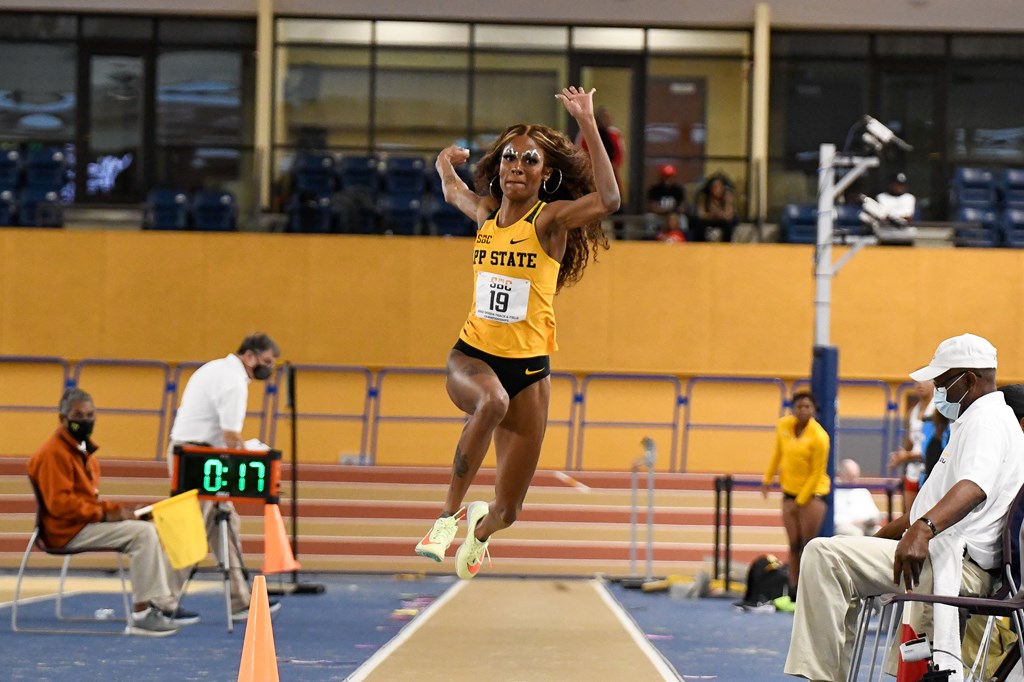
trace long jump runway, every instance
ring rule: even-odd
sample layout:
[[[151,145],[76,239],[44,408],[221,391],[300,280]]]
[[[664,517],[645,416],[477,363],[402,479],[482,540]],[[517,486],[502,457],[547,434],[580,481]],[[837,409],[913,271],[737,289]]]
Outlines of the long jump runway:
[[[499,681],[560,682],[603,680],[658,681],[680,679],[599,581],[526,580],[496,578],[457,583],[350,676],[349,681],[388,682],[406,680],[422,681],[475,679]]]

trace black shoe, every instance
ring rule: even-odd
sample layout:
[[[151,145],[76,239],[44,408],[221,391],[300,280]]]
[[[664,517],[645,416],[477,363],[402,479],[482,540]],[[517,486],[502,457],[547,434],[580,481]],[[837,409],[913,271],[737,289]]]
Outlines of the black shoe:
[[[160,609],[160,612],[177,626],[195,624],[199,622],[200,618],[199,614],[184,609],[178,606],[174,611]]]

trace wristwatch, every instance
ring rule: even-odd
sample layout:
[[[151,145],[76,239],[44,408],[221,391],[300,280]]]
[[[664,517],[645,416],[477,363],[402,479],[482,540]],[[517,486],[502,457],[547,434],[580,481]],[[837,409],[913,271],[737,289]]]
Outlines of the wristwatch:
[[[932,537],[938,536],[939,532],[935,525],[931,520],[926,517],[921,517],[916,521],[925,523],[930,529],[932,533]]]

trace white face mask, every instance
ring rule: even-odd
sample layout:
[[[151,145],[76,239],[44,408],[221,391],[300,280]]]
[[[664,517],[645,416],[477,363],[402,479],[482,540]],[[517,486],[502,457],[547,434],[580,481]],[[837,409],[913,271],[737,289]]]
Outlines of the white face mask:
[[[933,391],[933,400],[936,410],[951,421],[955,421],[960,414],[961,405],[960,404],[966,395],[966,392],[957,402],[951,402],[946,399],[947,391],[961,379],[967,372],[965,371],[955,380],[948,386],[944,388],[935,387]]]

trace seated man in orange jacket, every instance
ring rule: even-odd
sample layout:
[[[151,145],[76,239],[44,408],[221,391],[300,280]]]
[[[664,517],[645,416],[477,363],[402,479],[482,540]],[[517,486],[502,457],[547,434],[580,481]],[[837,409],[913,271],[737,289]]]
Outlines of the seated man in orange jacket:
[[[120,547],[129,555],[134,605],[134,613],[127,634],[160,637],[176,634],[179,624],[198,622],[198,615],[181,610],[167,580],[171,570],[153,524],[136,518],[132,511],[116,503],[99,499],[100,466],[94,455],[97,447],[90,438],[95,421],[95,408],[90,395],[81,389],[73,388],[65,391],[59,404],[60,426],[32,456],[28,463],[29,475],[38,489],[44,506],[41,531],[47,547],[80,550]]]

